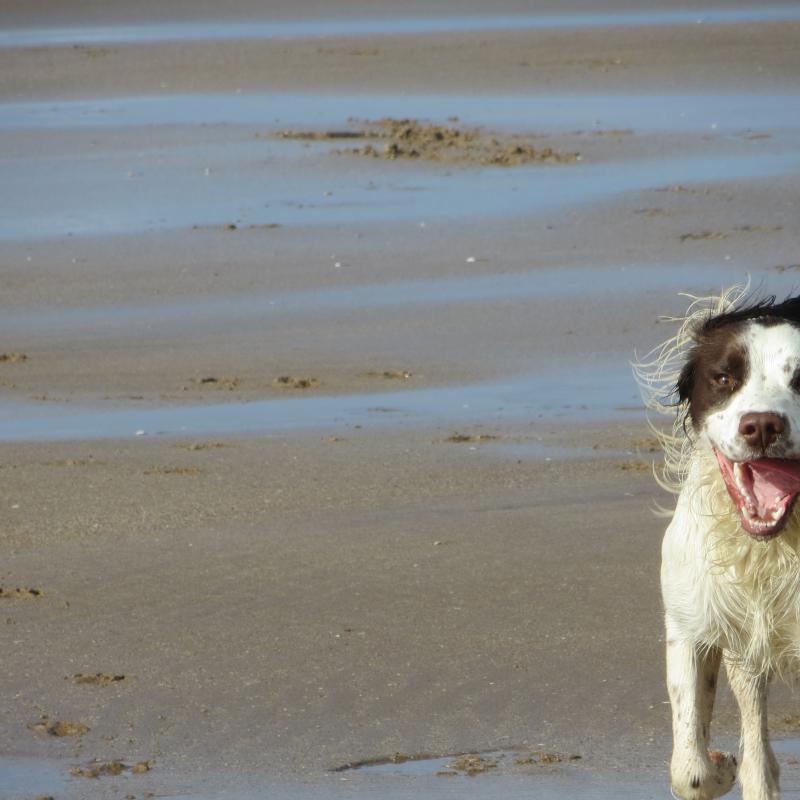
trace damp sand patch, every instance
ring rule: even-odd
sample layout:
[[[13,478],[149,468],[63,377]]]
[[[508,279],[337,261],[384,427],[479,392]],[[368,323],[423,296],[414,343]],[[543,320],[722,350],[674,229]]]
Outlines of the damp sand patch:
[[[650,472],[653,470],[653,466],[650,462],[640,461],[626,461],[618,464],[617,466],[621,471],[642,472]]]
[[[41,733],[60,738],[65,737],[82,736],[90,731],[89,726],[83,723],[43,718],[40,722],[34,723],[28,726],[30,730],[36,733]]]
[[[456,758],[447,765],[445,769],[436,774],[444,776],[453,776],[464,775],[471,777],[487,773],[498,768],[500,762],[498,757],[488,755],[472,754],[467,754]]]
[[[222,389],[232,391],[238,388],[242,380],[238,377],[218,376],[205,376],[191,379],[191,383],[202,388],[207,388]]]
[[[800,272],[800,264],[784,264],[780,265],[776,265],[769,268],[769,270],[780,274],[788,272]]]
[[[43,466],[58,467],[74,467],[97,466],[105,466],[108,462],[96,459],[92,456],[84,458],[66,458],[43,462]]]
[[[148,476],[159,475],[170,475],[195,476],[203,474],[205,471],[198,467],[175,465],[169,466],[155,466],[144,469],[143,474]]]
[[[729,231],[711,231],[707,230],[696,232],[692,232],[684,234],[679,237],[681,243],[692,241],[722,240],[727,239],[737,233],[775,233],[783,230],[783,225],[756,225],[744,224],[735,226]]]
[[[42,597],[44,593],[40,588],[26,587],[4,587],[0,586],[0,599],[25,600],[38,599]]]
[[[233,445],[217,441],[211,441],[209,442],[195,442],[186,444],[180,443],[173,445],[176,448],[192,451],[201,451],[233,447]]]
[[[457,443],[480,443],[484,442],[495,441],[499,439],[498,435],[484,434],[467,434],[459,432],[455,432],[445,439],[446,442]]]
[[[532,138],[490,132],[478,127],[461,127],[420,122],[412,118],[398,119],[388,117],[372,121],[367,121],[354,130],[309,131],[285,130],[276,134],[277,138],[304,141],[331,141],[353,140],[365,142],[355,147],[335,148],[330,152],[335,155],[368,157],[390,160],[411,160],[432,161],[456,164],[511,167],[534,163],[571,163],[582,159],[579,153],[557,151],[550,147],[534,145]]]
[[[700,241],[723,240],[729,238],[730,234],[728,233],[717,231],[701,231],[697,232],[692,232],[680,235],[679,239],[681,243],[689,241]]]
[[[427,775],[445,778],[472,777],[505,773],[528,773],[532,770],[539,771],[543,768],[560,769],[581,761],[582,755],[541,751],[515,750],[510,751],[475,751],[445,754],[425,753],[397,753],[350,762],[333,768],[330,772],[339,773],[357,771],[386,774],[397,773],[422,776]]]
[[[120,683],[126,679],[125,674],[99,673],[78,673],[67,679],[78,685],[89,685],[103,687],[116,683]]]
[[[647,436],[643,437],[634,437],[627,442],[627,446],[634,451],[648,453],[662,453],[662,448],[661,443],[654,437]],[[603,445],[606,446],[614,446],[612,445]]]
[[[283,375],[274,379],[273,385],[280,388],[291,389],[303,389],[315,388],[321,385],[321,381],[313,377],[301,377],[289,375]]]
[[[363,373],[363,377],[371,379],[394,380],[398,380],[403,381],[408,380],[414,376],[412,372],[405,370],[386,370],[382,371],[370,371]]]
[[[128,773],[134,775],[144,774],[151,771],[153,767],[153,761],[141,761],[134,764],[127,764],[121,761],[115,760],[110,761],[94,761],[84,766],[79,766],[73,767],[70,771],[70,776],[96,779],[106,776],[116,777]]]
[[[674,209],[668,209],[660,207],[645,207],[634,210],[634,213],[646,217],[664,217],[673,216],[678,212]]]
[[[283,227],[277,223],[270,223],[243,225],[235,223],[223,223],[221,224],[196,224],[192,225],[192,230],[199,231],[224,231],[228,232],[245,231],[264,231],[277,229]]]

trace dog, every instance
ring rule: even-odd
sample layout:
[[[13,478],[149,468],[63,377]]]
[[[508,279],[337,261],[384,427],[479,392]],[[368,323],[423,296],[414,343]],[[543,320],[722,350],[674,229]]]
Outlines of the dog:
[[[716,298],[694,298],[675,336],[634,366],[648,406],[663,411],[669,394],[677,411],[669,434],[654,426],[666,454],[659,481],[679,496],[662,544],[661,582],[666,626],[667,685],[672,711],[673,751],[669,769],[673,793],[684,800],[707,800],[723,795],[734,786],[738,764],[735,755],[710,749],[711,720],[719,669],[722,661],[741,712],[741,767],[739,771],[743,800],[778,800],[779,768],[769,741],[767,726],[767,688],[772,676],[791,677],[800,660],[800,508],[795,508],[800,485],[800,295],[778,303],[775,297],[753,301],[745,287],[735,287]]]

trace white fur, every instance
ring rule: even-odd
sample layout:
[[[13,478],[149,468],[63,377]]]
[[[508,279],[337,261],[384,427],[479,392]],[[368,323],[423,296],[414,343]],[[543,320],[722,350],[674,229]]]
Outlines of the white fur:
[[[745,461],[753,455],[743,438],[738,433],[739,421],[744,414],[751,412],[770,411],[784,415],[790,422],[790,431],[800,431],[800,404],[789,384],[800,361],[800,332],[790,324],[784,323],[768,327],[751,322],[741,334],[742,341],[747,351],[750,364],[750,374],[746,383],[723,409],[708,416],[704,425],[704,436],[733,461]],[[781,453],[781,457],[797,458],[799,451],[795,450]]]
[[[632,365],[646,407],[649,411],[673,416],[672,431],[665,431],[663,427],[649,422],[652,431],[659,441],[665,456],[663,464],[656,471],[655,477],[661,487],[674,494],[679,494],[682,489],[690,463],[693,449],[690,421],[683,421],[683,414],[676,414],[668,401],[684,363],[687,351],[693,342],[692,335],[695,328],[709,317],[728,311],[744,299],[749,290],[749,286],[734,286],[717,296],[701,297],[684,294],[691,302],[684,317],[664,317],[663,322],[679,325],[676,334],[654,349]],[[672,511],[664,511],[664,516],[671,516]]]
[[[674,747],[671,768],[672,790],[686,800],[706,800],[726,793],[734,782],[736,758],[708,750],[717,671],[723,659],[741,711],[743,764],[740,775],[744,800],[778,800],[778,765],[769,744],[766,726],[767,681],[776,672],[788,675],[795,669],[800,653],[800,514],[795,509],[782,533],[771,541],[756,541],[742,530],[737,509],[728,494],[712,449],[716,447],[734,461],[754,458],[738,431],[742,414],[765,410],[786,415],[792,433],[800,433],[800,402],[789,384],[800,361],[800,332],[787,323],[768,327],[749,322],[742,333],[750,364],[749,378],[725,407],[710,415],[699,433],[679,420],[669,433],[658,432],[667,456],[659,483],[679,494],[677,504],[663,541],[661,578],[667,630],[667,681],[673,712]],[[673,387],[689,346],[693,327],[709,317],[735,307],[745,291],[737,287],[719,297],[694,300],[678,334],[634,367],[649,407],[664,410],[663,397]],[[800,457],[797,435],[790,437],[796,443],[779,454],[784,457]]]

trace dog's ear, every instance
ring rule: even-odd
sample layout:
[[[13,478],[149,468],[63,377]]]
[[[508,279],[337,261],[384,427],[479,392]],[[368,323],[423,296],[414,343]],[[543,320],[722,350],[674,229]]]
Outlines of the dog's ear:
[[[693,392],[695,383],[696,363],[696,358],[695,353],[690,353],[689,357],[680,372],[676,385],[675,390],[677,394],[679,403],[689,402]]]

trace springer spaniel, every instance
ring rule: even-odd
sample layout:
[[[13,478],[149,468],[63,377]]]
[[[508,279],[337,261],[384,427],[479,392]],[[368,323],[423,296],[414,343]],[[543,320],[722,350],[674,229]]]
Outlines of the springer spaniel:
[[[667,681],[673,719],[672,789],[682,800],[706,800],[724,795],[735,783],[737,762],[732,754],[709,750],[710,726],[720,663],[724,660],[729,680],[740,709],[742,760],[740,778],[744,800],[778,800],[780,772],[767,735],[767,687],[772,674],[788,675],[797,668],[800,657],[800,512],[794,508],[800,485],[800,295],[779,303],[773,298],[748,304],[743,288],[737,287],[717,298],[695,298],[677,335],[635,368],[649,407],[663,410],[666,391],[677,395],[678,417],[671,434],[659,433],[666,456],[660,483],[678,494],[677,505],[663,540],[661,579],[666,621]]]

